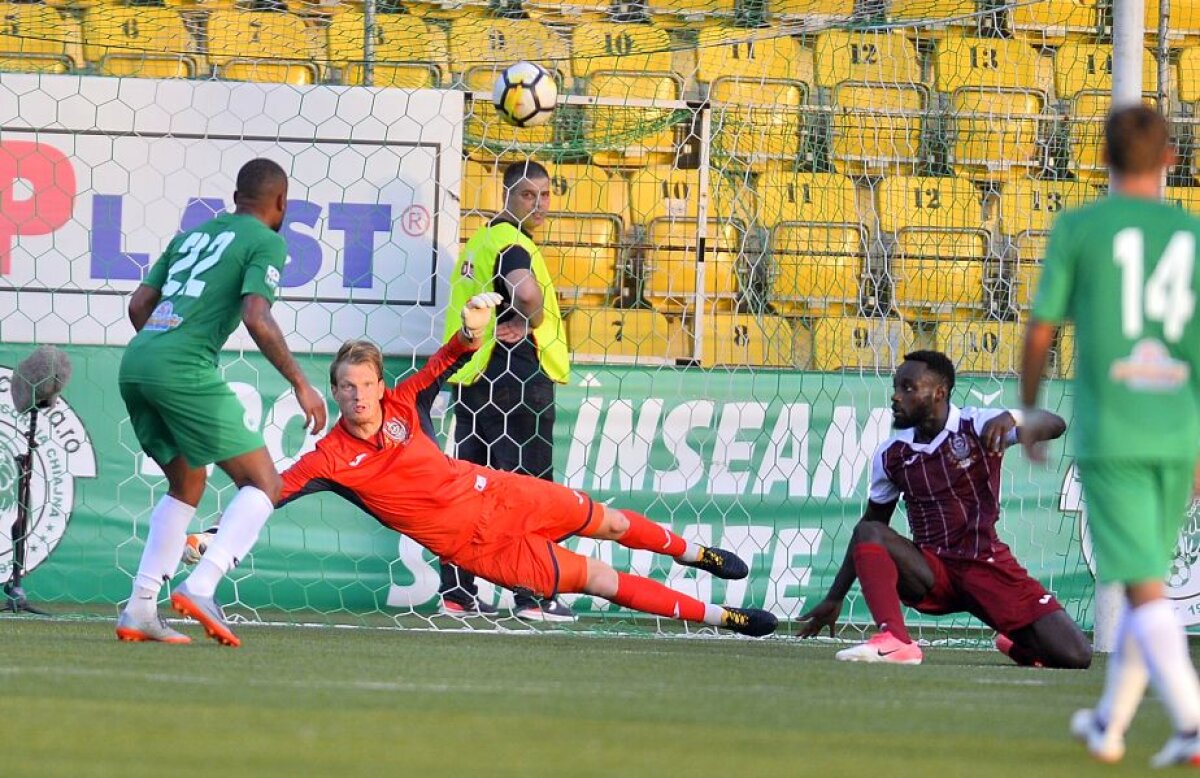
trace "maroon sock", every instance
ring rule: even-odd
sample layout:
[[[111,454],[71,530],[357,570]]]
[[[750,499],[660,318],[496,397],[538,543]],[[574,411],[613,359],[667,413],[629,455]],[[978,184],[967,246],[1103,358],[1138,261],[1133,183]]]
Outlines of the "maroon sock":
[[[1039,655],[1034,651],[1014,641],[1008,652],[1008,656],[1017,664],[1023,666],[1043,666],[1044,664]]]
[[[906,644],[912,642],[905,625],[901,609],[901,602],[897,591],[898,573],[895,563],[882,545],[867,543],[861,543],[854,546],[853,555],[856,572],[869,609],[879,629],[887,631]]]

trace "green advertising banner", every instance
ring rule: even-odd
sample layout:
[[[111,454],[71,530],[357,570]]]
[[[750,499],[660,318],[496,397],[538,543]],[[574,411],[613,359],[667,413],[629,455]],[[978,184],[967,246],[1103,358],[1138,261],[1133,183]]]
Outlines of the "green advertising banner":
[[[794,619],[829,586],[863,506],[870,456],[890,431],[890,376],[577,365],[571,384],[559,390],[556,448],[556,478],[612,504],[639,510],[690,538],[734,550],[753,564],[748,581],[720,582],[647,552],[577,537],[566,544],[582,553],[597,555],[620,569],[650,575],[693,595],[731,605],[755,605]],[[116,387],[119,348],[67,347],[75,373],[61,403],[41,420],[33,489],[34,520],[27,591],[35,600],[113,606],[127,596],[146,532],[146,520],[166,481],[139,452]],[[429,612],[436,607],[437,563],[414,542],[380,526],[340,498],[324,495],[301,499],[274,515],[253,554],[223,586],[222,597],[251,611],[268,610],[310,620],[316,615]],[[1050,468],[1033,467],[1015,450],[1005,458],[1002,536],[1034,576],[1043,581],[1086,626],[1091,622],[1092,581],[1079,538],[1079,503],[1061,441],[1052,447]],[[315,443],[301,432],[302,416],[285,383],[258,354],[226,355],[225,375],[246,405],[247,423],[262,428],[269,449],[282,470]],[[7,577],[11,560],[10,526],[15,515],[15,468],[10,458],[23,449],[24,420],[14,415],[7,385],[10,370],[29,348],[0,346],[0,405],[0,575]],[[964,377],[955,391],[957,404],[999,407],[1015,398],[1015,382]],[[216,473],[194,526],[198,529],[214,522],[233,489],[223,475]],[[1047,403],[1069,416],[1065,383],[1049,385]],[[579,596],[572,604],[584,613],[610,613],[610,604]],[[319,380],[327,372],[328,356],[313,356],[302,361],[309,375]],[[856,597],[845,617],[863,623],[869,616]],[[387,366],[395,378],[412,368],[411,362],[394,361]],[[500,593],[485,586],[482,593],[503,603]],[[444,415],[441,427],[448,433],[452,414]]]

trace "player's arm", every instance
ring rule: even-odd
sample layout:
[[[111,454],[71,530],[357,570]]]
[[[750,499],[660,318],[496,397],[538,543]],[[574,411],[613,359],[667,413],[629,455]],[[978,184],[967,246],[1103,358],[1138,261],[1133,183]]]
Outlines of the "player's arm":
[[[991,412],[975,422],[982,443],[988,451],[999,452],[1018,442],[1031,445],[1061,437],[1066,431],[1066,421],[1056,414],[1040,409],[1027,408],[1023,410],[1014,409]]]
[[[803,623],[798,633],[798,637],[812,637],[818,635],[822,629],[828,628],[832,637],[843,606],[844,600],[856,578],[856,574],[853,556],[854,544],[849,543],[843,561],[828,592],[822,600],[799,619]],[[873,521],[888,525],[897,505],[896,499],[885,503],[879,503],[869,500],[859,523]]]
[[[503,279],[512,302],[512,306],[519,315],[497,326],[496,335],[498,340],[509,344],[518,342],[543,322],[544,291],[532,271],[532,257],[524,247],[513,245],[501,252],[498,262],[498,273]]]
[[[504,300],[498,293],[484,292],[470,298],[460,313],[463,327],[437,351],[418,372],[398,384],[394,390],[402,401],[414,402],[423,416],[427,414],[444,381],[460,369],[480,347],[483,336],[496,308]]]
[[[155,263],[149,272],[131,296],[128,308],[128,316],[136,332],[140,332],[147,322],[161,299],[161,288],[165,284],[169,267],[169,257],[173,255],[174,239],[163,254]]]
[[[275,507],[279,508],[294,500],[303,496],[333,489],[331,458],[328,453],[319,447],[305,454],[291,466],[281,474],[282,486],[279,499]]]

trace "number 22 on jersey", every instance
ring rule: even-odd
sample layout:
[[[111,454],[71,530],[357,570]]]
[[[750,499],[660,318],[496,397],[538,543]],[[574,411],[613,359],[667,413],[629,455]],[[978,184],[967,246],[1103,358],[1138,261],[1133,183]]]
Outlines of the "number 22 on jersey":
[[[1189,232],[1174,232],[1149,279],[1145,278],[1144,234],[1140,228],[1126,228],[1114,235],[1113,259],[1122,270],[1122,285],[1121,302],[1123,336],[1132,340],[1141,337],[1146,319],[1159,322],[1163,325],[1163,337],[1168,342],[1179,342],[1195,311],[1195,294],[1192,287],[1195,258],[1195,236]]]
[[[233,231],[225,231],[210,239],[209,235],[202,232],[193,232],[183,241],[178,250],[178,258],[171,263],[168,272],[168,278],[162,289],[162,297],[167,298],[180,294],[185,297],[200,297],[205,287],[205,283],[202,279],[203,274],[215,265],[232,242],[235,236]]]

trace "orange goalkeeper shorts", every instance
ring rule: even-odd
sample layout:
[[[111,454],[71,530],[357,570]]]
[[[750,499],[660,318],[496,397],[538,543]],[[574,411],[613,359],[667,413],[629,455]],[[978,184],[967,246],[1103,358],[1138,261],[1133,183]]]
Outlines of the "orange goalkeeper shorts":
[[[488,475],[489,483],[484,492],[486,508],[470,541],[450,557],[450,561],[481,577],[506,588],[527,591],[542,597],[554,597],[561,593],[583,592],[587,581],[587,559],[560,546],[558,542],[574,535],[590,535],[599,527],[604,515],[604,506],[597,504],[586,494],[549,481],[512,473],[497,473]]]

